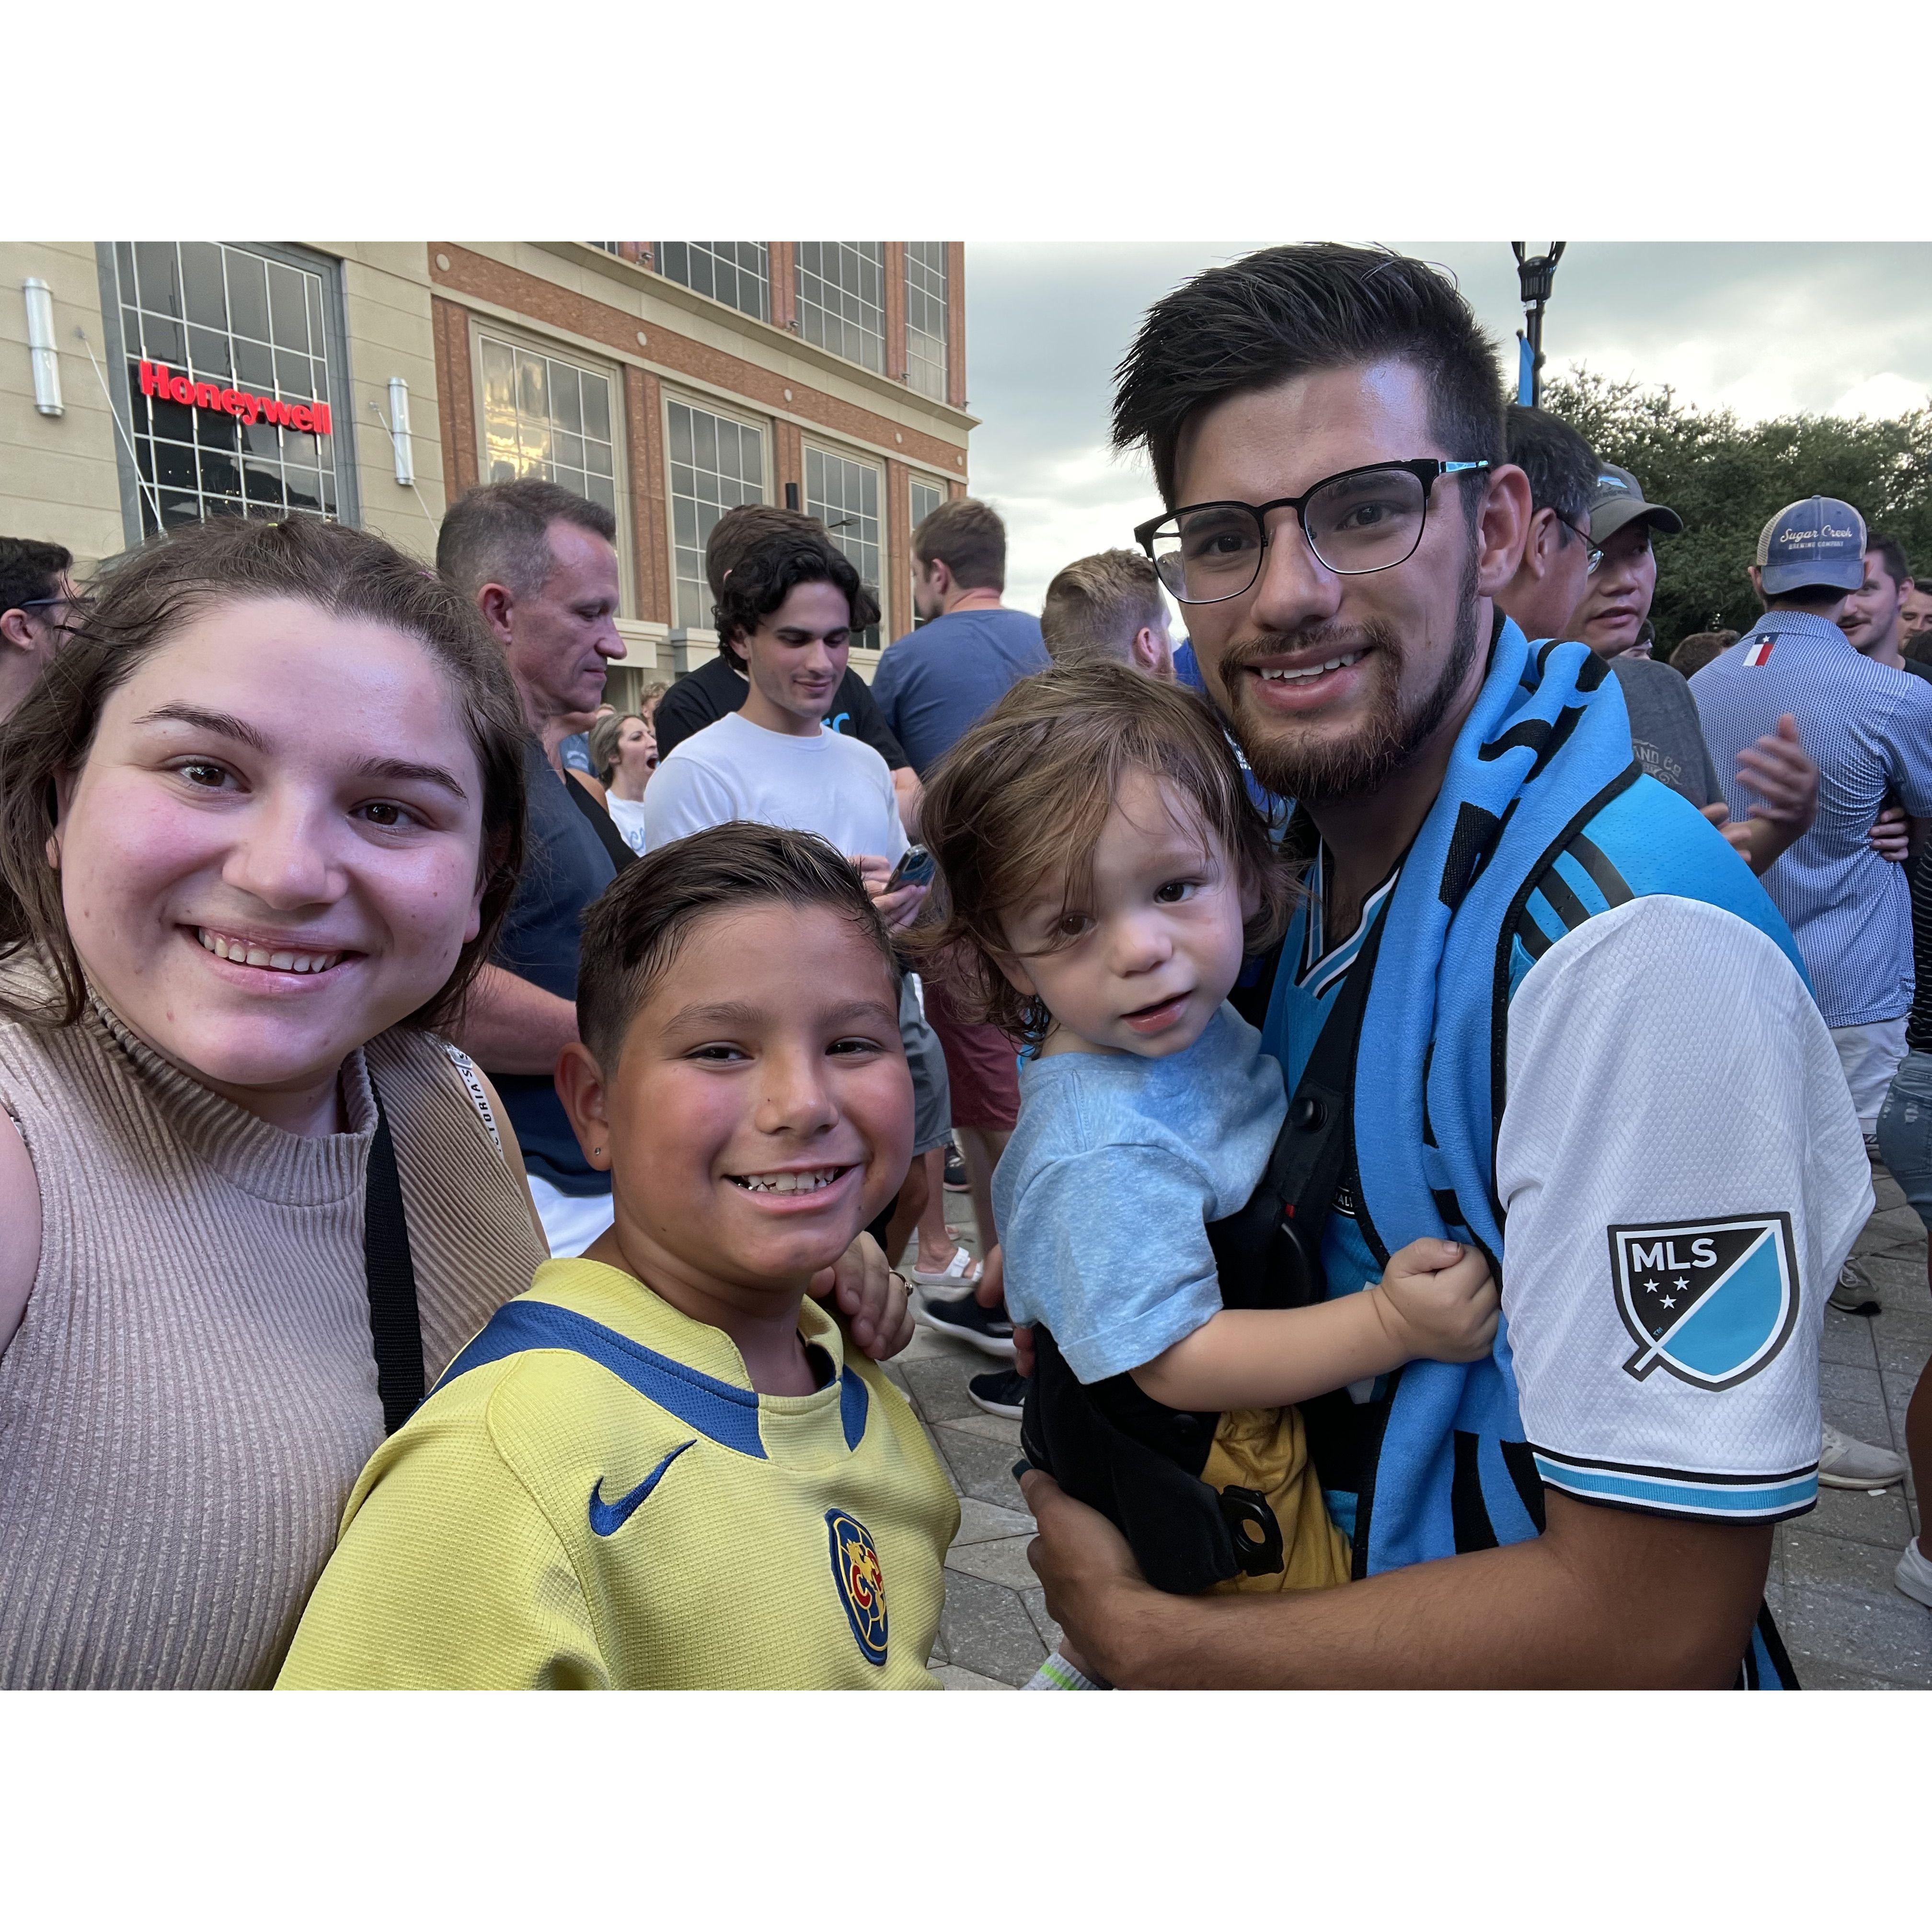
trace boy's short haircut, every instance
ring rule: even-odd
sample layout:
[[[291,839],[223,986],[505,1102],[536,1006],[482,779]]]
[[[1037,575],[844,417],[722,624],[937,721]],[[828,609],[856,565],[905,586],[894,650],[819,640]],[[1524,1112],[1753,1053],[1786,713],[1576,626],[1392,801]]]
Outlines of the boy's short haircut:
[[[1741,633],[1734,629],[1726,628],[1691,634],[1682,639],[1666,662],[1687,679],[1719,657],[1738,640]]]
[[[838,588],[848,600],[850,629],[857,632],[878,622],[881,614],[878,602],[848,558],[821,529],[772,532],[736,554],[715,607],[715,622],[722,643],[737,644],[758,629],[760,623],[782,606],[791,591],[802,584],[826,581]]]
[[[914,934],[919,952],[956,962],[964,998],[976,1014],[1018,1040],[1037,1044],[1052,1022],[1040,1001],[1019,993],[999,969],[999,958],[1012,958],[1002,917],[1023,904],[1055,868],[1071,860],[1070,892],[1083,892],[1094,848],[1126,772],[1142,770],[1169,784],[1256,892],[1260,904],[1245,933],[1250,952],[1270,945],[1285,927],[1294,886],[1218,722],[1193,693],[1120,664],[1053,668],[1019,682],[957,742],[928,781],[920,814],[924,838],[935,860],[941,920]]]
[[[649,852],[622,872],[584,916],[577,999],[579,1033],[591,1052],[607,1070],[616,1065],[626,1034],[697,923],[712,914],[775,902],[801,909],[819,905],[848,919],[860,935],[875,945],[896,986],[896,970],[890,939],[853,865],[826,841],[812,834],[743,821],[731,821],[692,834]]]
[[[1005,584],[1006,537],[1004,521],[989,505],[968,496],[943,502],[921,521],[913,535],[913,555],[920,566],[941,561],[949,567],[956,586],[962,589],[985,588],[1002,592]]]
[[[1142,628],[1158,628],[1165,619],[1166,608],[1154,563],[1141,551],[1115,548],[1077,560],[1063,568],[1048,585],[1040,616],[1042,638],[1055,664],[1064,667],[1104,662],[1131,664],[1132,640]]]

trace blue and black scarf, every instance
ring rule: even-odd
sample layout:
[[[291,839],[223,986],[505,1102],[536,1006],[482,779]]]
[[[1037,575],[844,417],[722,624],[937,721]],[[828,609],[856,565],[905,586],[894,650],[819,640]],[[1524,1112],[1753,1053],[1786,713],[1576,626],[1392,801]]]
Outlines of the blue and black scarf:
[[[1495,1190],[1494,1154],[1502,1111],[1512,934],[1538,949],[1538,916],[1567,928],[1636,893],[1668,892],[1724,906],[1766,932],[1803,970],[1784,926],[1762,890],[1695,809],[1653,782],[1640,781],[1620,687],[1601,659],[1581,644],[1531,644],[1511,622],[1496,638],[1487,678],[1454,748],[1441,793],[1408,854],[1384,915],[1356,1061],[1352,1110],[1360,1182],[1369,1223],[1388,1250],[1426,1234],[1474,1241],[1500,1271],[1506,1235]],[[1397,1377],[1358,1531],[1368,1574],[1534,1535],[1541,1529],[1541,1490],[1524,1438],[1506,1324],[1489,1359],[1467,1365],[1413,1361]],[[1555,855],[1567,849],[1603,875],[1592,904],[1552,873]],[[1745,1670],[1754,1682],[1777,1660],[1768,1651]],[[1606,852],[1581,834],[1587,824],[1616,848]]]

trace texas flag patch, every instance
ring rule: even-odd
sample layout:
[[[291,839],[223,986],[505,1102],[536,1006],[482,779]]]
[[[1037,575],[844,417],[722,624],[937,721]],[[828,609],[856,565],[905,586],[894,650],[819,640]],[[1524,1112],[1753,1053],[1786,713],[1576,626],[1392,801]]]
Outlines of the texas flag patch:
[[[1767,663],[1772,653],[1775,640],[1774,635],[1762,635],[1750,640],[1743,658],[1744,664],[1750,667],[1760,667]]]

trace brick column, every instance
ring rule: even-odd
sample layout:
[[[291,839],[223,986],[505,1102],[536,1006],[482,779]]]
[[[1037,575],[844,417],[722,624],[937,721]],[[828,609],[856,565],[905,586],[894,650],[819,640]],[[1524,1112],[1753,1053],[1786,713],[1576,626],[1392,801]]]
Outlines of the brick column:
[[[799,493],[799,509],[804,512],[804,468],[802,431],[796,424],[780,419],[774,422],[772,502],[782,508],[787,502],[785,484],[796,484]]]
[[[881,626],[887,644],[911,628],[914,614],[910,602],[912,528],[908,468],[902,463],[888,458],[886,472],[886,560],[880,591],[886,608]]]
[[[668,494],[658,380],[652,373],[627,366],[624,371],[636,609],[641,620],[669,624],[674,620],[668,547]]]
[[[908,370],[905,244],[902,242],[886,242],[883,244],[884,338],[884,372],[890,378],[904,379]]]
[[[438,410],[442,446],[446,501],[451,504],[480,479],[474,386],[470,350],[467,313],[458,305],[434,296],[431,298],[433,339],[438,389]]]
[[[789,241],[767,242],[770,298],[771,322],[780,328],[790,329],[795,321],[795,244]]]
[[[964,408],[967,404],[964,278],[964,248],[963,242],[946,243],[947,285],[947,352],[946,400],[954,406]]]

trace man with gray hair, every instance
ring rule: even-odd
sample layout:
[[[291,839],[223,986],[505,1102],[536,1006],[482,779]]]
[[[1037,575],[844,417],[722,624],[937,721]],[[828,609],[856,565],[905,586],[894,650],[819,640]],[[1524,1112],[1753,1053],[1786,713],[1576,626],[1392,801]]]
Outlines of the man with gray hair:
[[[1040,619],[1042,640],[1056,666],[1120,662],[1166,681],[1174,681],[1175,672],[1167,607],[1153,562],[1139,551],[1116,548],[1077,560],[1060,570],[1048,586]]]
[[[563,776],[558,750],[566,724],[593,710],[604,693],[608,662],[625,654],[614,622],[620,598],[615,520],[610,510],[542,479],[528,478],[472,490],[448,511],[436,549],[439,573],[474,603],[485,626],[502,644],[530,728],[524,757],[528,795],[526,868],[491,962],[479,973],[460,1028],[460,1042],[494,1078],[522,1150],[532,1192],[553,1256],[578,1256],[610,1223],[610,1181],[586,1162],[554,1088],[554,1069],[562,1047],[578,1038],[575,1003],[580,916],[615,875],[614,860]]]

